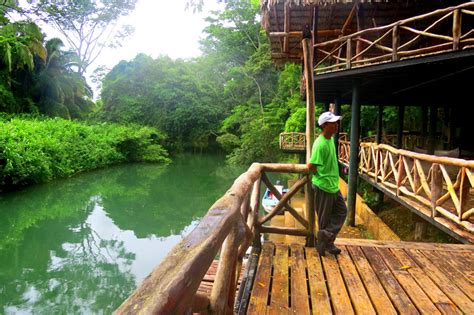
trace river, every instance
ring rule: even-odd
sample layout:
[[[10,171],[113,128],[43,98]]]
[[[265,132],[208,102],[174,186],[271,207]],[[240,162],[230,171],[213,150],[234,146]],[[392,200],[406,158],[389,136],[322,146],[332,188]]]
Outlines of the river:
[[[174,159],[173,163],[167,166],[148,164],[127,164],[86,173],[67,179],[30,187],[14,192],[0,195],[0,314],[109,314],[119,305],[165,256],[170,249],[194,228],[208,209],[231,185],[244,168],[225,166],[223,157],[207,155],[183,155]]]

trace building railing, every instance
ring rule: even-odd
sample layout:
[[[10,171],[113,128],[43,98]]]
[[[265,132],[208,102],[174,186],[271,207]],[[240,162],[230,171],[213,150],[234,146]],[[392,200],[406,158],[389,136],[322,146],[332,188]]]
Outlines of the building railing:
[[[431,209],[431,217],[441,216],[464,227],[470,233],[474,233],[474,161],[470,161],[456,158],[440,157],[403,150],[399,150],[385,144],[367,143],[360,143],[359,164],[359,172],[368,175],[374,182],[396,192],[397,196],[404,196],[418,202]],[[341,162],[349,165],[350,141],[339,141],[339,158]]]
[[[402,138],[402,148],[408,150],[415,150],[415,148],[420,148],[424,147],[424,140],[425,138],[420,135],[412,134],[404,134]],[[397,135],[393,134],[389,134],[384,136],[383,134],[381,143],[396,147],[397,143]],[[361,142],[367,142],[376,143],[376,135],[361,138]]]
[[[309,204],[308,218],[303,218],[288,202],[305,184],[307,191],[311,191],[307,165],[297,164],[264,164],[254,163],[248,170],[237,178],[231,188],[211,207],[195,229],[170,251],[160,264],[114,313],[118,314],[141,313],[166,314],[179,314],[206,311],[211,313],[222,314],[232,312],[237,284],[243,258],[249,246],[253,243],[255,247],[260,247],[261,233],[272,233],[288,235],[304,236],[314,239],[314,211]],[[266,172],[305,174],[282,196],[267,177]],[[219,254],[219,264],[210,297],[196,292],[209,267],[217,254]],[[260,212],[260,193],[262,181],[280,201],[271,212],[261,217]],[[285,210],[290,212],[305,229],[276,227],[268,225],[271,218]]]
[[[342,70],[371,65],[377,63],[395,61],[407,58],[419,57],[427,55],[474,48],[474,30],[472,26],[472,17],[474,13],[474,1],[456,6],[438,10],[425,14],[395,22],[389,25],[367,29],[329,41],[314,44],[314,48],[319,56],[324,56],[315,65],[316,74],[336,70]],[[422,30],[417,29],[418,25],[427,26]]]
[[[281,133],[279,139],[280,149],[283,150],[299,150],[304,151],[306,148],[306,138],[305,133],[292,132],[288,132],[286,133]]]

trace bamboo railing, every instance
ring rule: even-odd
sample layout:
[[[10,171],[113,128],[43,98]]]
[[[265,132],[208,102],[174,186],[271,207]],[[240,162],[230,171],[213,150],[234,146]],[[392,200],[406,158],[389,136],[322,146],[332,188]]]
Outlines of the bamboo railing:
[[[306,138],[305,133],[292,132],[288,132],[286,133],[280,133],[279,142],[281,151],[282,150],[299,150],[304,151],[306,148]]]
[[[359,172],[366,175],[379,185],[395,192],[397,196],[405,196],[431,209],[431,218],[440,216],[461,226],[470,233],[474,233],[474,162],[455,158],[440,157],[403,150],[398,150],[386,144],[360,143],[359,164]],[[347,165],[349,161],[349,152],[350,143],[346,141],[339,141],[340,161]]]
[[[398,21],[388,25],[364,30],[332,40],[313,45],[318,55],[324,57],[317,62],[315,66],[316,73],[322,73],[335,70],[351,69],[351,68],[371,65],[377,63],[395,61],[407,58],[420,57],[426,55],[474,48],[474,29],[472,29],[472,17],[474,13],[474,2],[469,2],[460,5],[434,11],[429,13]],[[420,25],[428,25],[422,30],[415,29]],[[413,44],[418,44],[423,48],[415,48]],[[345,50],[345,57],[341,54]]]
[[[115,314],[143,313],[164,314],[179,314],[206,311],[213,314],[232,313],[237,283],[244,254],[253,241],[255,247],[260,247],[261,233],[270,233],[314,237],[314,215],[303,219],[289,203],[290,198],[305,184],[310,189],[310,183],[307,166],[299,164],[264,164],[254,163],[248,170],[237,178],[231,188],[211,207],[195,229],[170,251],[161,263],[142,283],[115,312]],[[297,173],[306,175],[299,179],[283,197],[266,176],[266,172]],[[220,257],[215,280],[210,297],[196,292],[207,270],[218,253]],[[260,190],[262,181],[280,201],[272,212],[260,217]],[[272,227],[267,224],[271,218],[285,210],[291,213],[306,229]],[[314,213],[312,208],[306,213]]]

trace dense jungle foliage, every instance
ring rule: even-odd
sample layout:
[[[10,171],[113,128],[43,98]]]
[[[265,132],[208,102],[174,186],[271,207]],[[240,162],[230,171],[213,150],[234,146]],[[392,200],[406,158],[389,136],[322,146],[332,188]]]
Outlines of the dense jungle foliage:
[[[266,162],[289,159],[278,150],[278,135],[284,131],[304,132],[305,128],[305,103],[300,96],[301,64],[291,64],[279,68],[272,62],[267,37],[260,24],[259,0],[240,1],[234,0],[225,1],[225,10],[212,13],[208,18],[201,42],[202,56],[192,59],[174,60],[166,56],[155,58],[142,54],[129,61],[121,61],[101,78],[102,89],[99,100],[94,103],[92,92],[85,79],[84,72],[94,58],[75,48],[95,44],[67,41],[71,50],[66,50],[63,42],[56,38],[46,40],[39,26],[29,20],[14,22],[9,20],[7,13],[15,10],[27,15],[28,11],[19,7],[17,1],[9,0],[0,5],[0,111],[14,117],[19,114],[31,114],[66,119],[2,119],[0,141],[0,172],[4,183],[32,183],[72,174],[78,171],[131,159],[121,149],[121,144],[136,141],[126,150],[137,149],[132,160],[168,160],[162,145],[169,152],[193,151],[227,152],[229,163],[246,165],[254,161]],[[110,23],[133,10],[136,0],[120,1],[72,1],[73,6],[55,5],[53,1],[43,0],[31,3],[43,22],[55,23],[67,38],[77,38],[77,30],[97,26],[99,32]],[[362,107],[362,136],[373,133],[376,107]],[[387,133],[395,129],[397,110],[386,106],[384,119]],[[9,153],[18,135],[11,132],[22,132],[21,140],[38,151],[22,150],[20,144],[13,155]],[[406,126],[415,125],[420,115],[415,109],[407,108]],[[114,7],[113,16],[89,13],[112,3]],[[343,106],[343,131],[348,131],[350,117],[349,106]],[[97,153],[98,147],[92,144],[104,134],[103,144],[110,145],[103,151],[104,157]],[[79,142],[84,145],[70,151],[71,144]],[[323,109],[323,104],[316,104],[317,116]],[[81,152],[82,156],[74,160],[73,152]],[[158,154],[155,158],[149,156],[153,150]]]
[[[0,120],[0,148],[2,152],[0,160],[0,185],[9,187],[44,182],[57,177],[66,177],[85,170],[93,169],[116,163],[129,161],[168,162],[167,153],[159,143],[163,139],[163,135],[153,128],[149,127],[116,125],[108,123],[96,124],[86,124],[62,119],[20,117]]]

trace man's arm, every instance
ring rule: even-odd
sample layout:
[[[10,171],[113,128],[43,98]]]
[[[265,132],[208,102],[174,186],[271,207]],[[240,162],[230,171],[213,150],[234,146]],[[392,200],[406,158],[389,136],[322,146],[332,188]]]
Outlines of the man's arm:
[[[307,166],[309,170],[309,174],[310,173],[314,174],[316,171],[317,167],[316,165],[311,163],[307,163]]]

